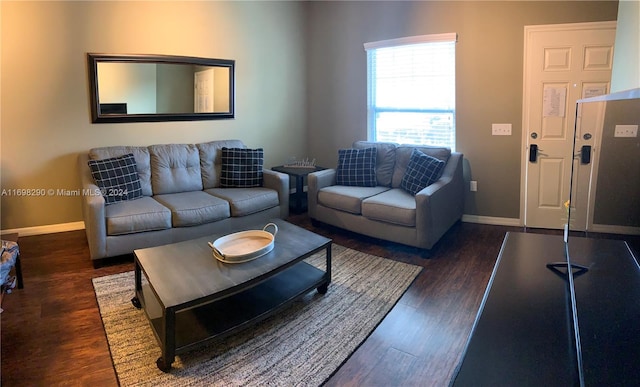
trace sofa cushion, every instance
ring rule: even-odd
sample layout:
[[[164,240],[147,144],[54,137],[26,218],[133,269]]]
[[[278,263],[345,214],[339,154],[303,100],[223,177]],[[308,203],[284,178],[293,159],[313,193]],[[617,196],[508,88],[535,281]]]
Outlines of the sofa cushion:
[[[105,212],[107,235],[117,235],[141,232],[167,229],[171,228],[171,214],[170,210],[162,205],[151,197],[144,197],[133,201],[124,201],[105,207]]]
[[[392,188],[399,188],[409,162],[413,149],[417,149],[423,153],[444,161],[446,164],[451,154],[451,150],[445,147],[427,146],[401,145],[396,150],[396,161],[392,181]]]
[[[214,188],[205,190],[205,192],[220,198],[228,202],[230,206],[231,216],[236,217],[243,216],[262,211],[279,205],[278,193],[273,189],[258,187],[252,188]]]
[[[100,189],[106,205],[122,201],[137,199],[143,197],[134,155],[128,154],[123,156],[97,160],[89,160],[88,164],[91,170],[92,176],[96,184]]]
[[[239,140],[221,140],[195,144],[199,151],[203,188],[206,189],[218,187],[220,186],[220,177],[222,161],[222,148],[245,148],[245,145]]]
[[[158,195],[154,196],[157,201],[170,209],[171,213],[172,227],[178,227],[193,226],[217,221],[229,217],[230,213],[229,205],[226,201],[208,194],[203,191],[192,191],[178,193]]]
[[[359,187],[339,185],[335,185],[323,188],[318,193],[318,203],[324,206],[331,208],[356,214],[361,214],[361,206],[362,200],[390,189],[387,187],[378,186],[374,187]]]
[[[365,199],[362,203],[362,215],[367,218],[374,220],[382,221],[410,227],[415,227],[416,223],[416,201],[414,196],[402,189],[395,188]]]
[[[414,149],[409,162],[401,183],[401,188],[414,195],[424,188],[434,183],[441,175],[445,165],[445,162],[434,157],[427,155],[416,149]]]
[[[390,187],[392,182],[392,178],[395,164],[397,144],[389,142],[356,141],[353,145],[353,148],[361,149],[374,147],[377,149],[376,162],[376,175],[377,185]]]
[[[264,152],[262,148],[253,149],[241,148],[225,148],[222,148],[222,162],[220,180],[220,186],[224,188],[235,188],[258,187],[262,186],[263,182]]]
[[[195,145],[191,144],[164,144],[160,145],[153,145],[149,147],[151,159],[151,180],[154,195],[176,193],[190,191],[199,191],[203,190],[200,166],[199,152]]]
[[[336,171],[336,184],[348,186],[373,187],[377,186],[375,169],[377,152],[375,147],[361,149],[340,149],[338,152],[338,163]]]
[[[133,154],[136,162],[136,166],[141,186],[143,196],[152,196],[151,179],[150,158],[149,149],[146,147],[124,146],[113,146],[111,147],[106,147],[94,148],[89,151],[89,158],[96,160],[122,156],[128,154]]]

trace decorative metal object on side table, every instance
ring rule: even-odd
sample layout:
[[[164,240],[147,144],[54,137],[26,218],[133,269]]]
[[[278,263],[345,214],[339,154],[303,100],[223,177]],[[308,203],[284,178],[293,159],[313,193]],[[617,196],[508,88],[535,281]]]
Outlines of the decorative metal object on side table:
[[[315,159],[310,162],[306,160],[288,163],[280,166],[273,167],[272,170],[279,172],[288,174],[291,178],[295,180],[295,192],[291,194],[290,201],[290,207],[293,212],[298,213],[306,211],[307,207],[307,197],[304,191],[304,178],[310,173],[326,169],[325,167],[315,166]]]

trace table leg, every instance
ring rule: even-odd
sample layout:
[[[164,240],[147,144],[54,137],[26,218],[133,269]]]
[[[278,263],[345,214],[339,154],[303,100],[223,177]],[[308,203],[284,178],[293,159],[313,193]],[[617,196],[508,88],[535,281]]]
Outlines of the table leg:
[[[295,204],[295,208],[296,212],[302,212],[304,191],[303,180],[304,182],[304,176],[297,176],[296,179],[296,185]]]
[[[139,297],[142,293],[141,269],[141,268],[136,258],[135,261],[134,266],[135,288],[135,294],[131,301],[134,306],[138,309],[141,309],[142,306]]]
[[[171,366],[175,359],[175,311],[172,309],[165,309],[163,312],[162,327],[163,331],[162,334],[163,338],[162,343],[162,356],[157,359],[156,364],[159,369],[164,372],[170,372]]]
[[[324,294],[328,291],[328,287],[331,282],[331,276],[332,254],[332,245],[333,244],[329,243],[326,249],[326,267],[325,276],[326,282],[318,287],[317,289],[320,294]]]
[[[17,285],[18,289],[23,289],[23,277],[21,265],[20,254],[18,253],[16,258],[15,267],[17,281]]]

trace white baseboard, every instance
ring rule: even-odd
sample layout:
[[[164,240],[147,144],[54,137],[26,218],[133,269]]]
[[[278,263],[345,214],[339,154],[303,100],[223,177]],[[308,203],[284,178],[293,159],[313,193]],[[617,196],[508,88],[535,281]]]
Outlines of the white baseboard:
[[[615,234],[632,235],[640,235],[640,228],[637,227],[627,226],[605,225],[601,224],[592,224],[590,231],[594,232]]]
[[[462,218],[462,222],[485,224],[492,225],[513,226],[518,227],[522,227],[520,219],[516,218],[512,218],[492,217],[486,216],[470,215],[464,214]]]
[[[520,223],[520,219],[516,218],[506,218],[471,215],[464,214],[462,218],[463,222],[484,224],[491,225],[496,225],[520,227],[525,227]],[[590,232],[627,235],[640,235],[640,227],[610,225],[594,224],[591,227]]]
[[[19,228],[2,230],[2,233],[17,233],[21,236],[27,236],[47,234],[71,231],[82,230],[85,228],[84,221],[79,221],[77,222],[64,223],[56,224],[39,226]]]

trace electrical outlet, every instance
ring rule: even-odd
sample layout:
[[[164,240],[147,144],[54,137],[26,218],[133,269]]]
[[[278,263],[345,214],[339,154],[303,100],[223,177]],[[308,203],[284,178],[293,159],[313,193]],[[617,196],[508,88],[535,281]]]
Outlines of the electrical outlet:
[[[477,190],[477,181],[470,181],[470,191],[472,192],[476,192]]]
[[[508,123],[510,124],[492,124],[492,135],[511,135],[512,133],[512,124]]]
[[[638,125],[615,125],[614,137],[637,137],[638,129]]]

